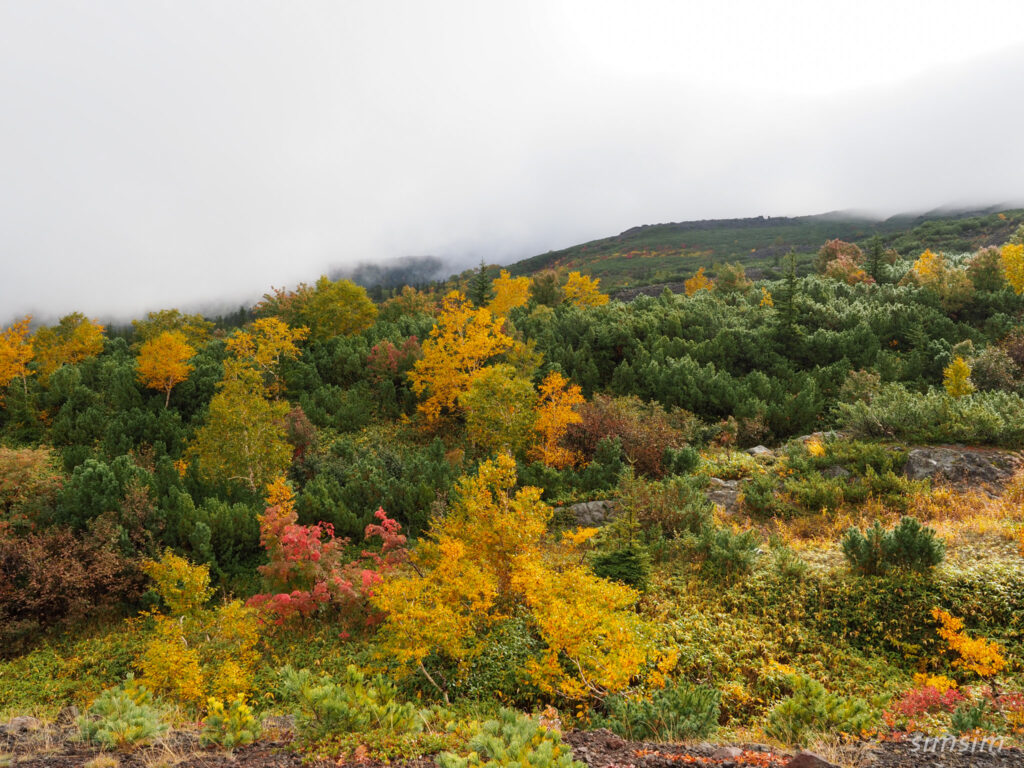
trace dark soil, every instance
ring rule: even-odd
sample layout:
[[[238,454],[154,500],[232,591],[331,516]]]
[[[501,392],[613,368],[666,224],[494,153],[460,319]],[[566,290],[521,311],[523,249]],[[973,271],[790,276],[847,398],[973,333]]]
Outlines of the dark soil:
[[[794,755],[765,745],[751,744],[734,745],[741,751],[738,757],[711,757],[721,745],[701,744],[658,744],[626,741],[605,730],[567,732],[563,738],[572,747],[575,758],[593,768],[679,768],[683,766],[702,766],[708,768],[785,768]],[[222,750],[200,748],[195,733],[175,732],[156,745],[114,755],[121,768],[298,768],[304,766],[342,768],[343,763],[331,761],[305,762],[302,755],[289,749],[287,738],[267,739],[229,753]],[[999,768],[1024,767],[1024,753],[1020,749],[998,748],[999,744],[921,740],[850,745],[842,761],[846,765],[880,768]],[[102,752],[74,741],[74,728],[51,728],[16,735],[0,734],[0,764],[16,768],[79,768]],[[437,768],[433,756],[393,764],[393,768]],[[364,768],[377,768],[381,763],[371,761],[353,764]]]

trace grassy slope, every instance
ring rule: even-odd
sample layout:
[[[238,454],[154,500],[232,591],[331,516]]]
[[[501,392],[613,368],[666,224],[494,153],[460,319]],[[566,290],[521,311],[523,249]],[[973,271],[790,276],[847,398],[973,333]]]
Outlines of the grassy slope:
[[[865,245],[877,233],[886,245],[905,255],[915,255],[926,248],[950,252],[964,252],[1003,242],[1024,219],[1024,209],[996,209],[949,212],[939,211],[915,216],[903,215],[880,221],[841,212],[811,216],[712,220],[638,226],[614,236],[535,256],[507,267],[513,275],[528,275],[548,269],[578,269],[600,278],[605,288],[679,280],[690,276],[701,266],[711,269],[715,263],[739,261],[755,277],[778,268],[782,256],[791,249],[805,255],[804,262],[828,239],[837,238]]]

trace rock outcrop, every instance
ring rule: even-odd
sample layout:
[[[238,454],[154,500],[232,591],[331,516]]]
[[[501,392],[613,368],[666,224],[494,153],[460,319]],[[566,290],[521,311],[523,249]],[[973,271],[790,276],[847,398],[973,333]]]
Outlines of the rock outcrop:
[[[955,446],[913,448],[909,453],[903,473],[910,479],[917,480],[928,478],[964,487],[971,487],[995,492],[1001,489],[1021,465],[1021,456],[1012,452]]]

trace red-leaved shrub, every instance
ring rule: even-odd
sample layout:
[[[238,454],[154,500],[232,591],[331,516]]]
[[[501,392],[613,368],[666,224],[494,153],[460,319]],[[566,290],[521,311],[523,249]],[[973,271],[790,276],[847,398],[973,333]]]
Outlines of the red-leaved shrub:
[[[346,560],[347,539],[335,537],[332,525],[323,522],[312,525],[298,525],[291,491],[281,479],[271,485],[268,501],[272,502],[260,519],[261,541],[270,562],[258,568],[268,590],[251,598],[248,603],[277,625],[299,617],[308,618],[320,611],[335,609],[342,620],[351,627],[371,626],[381,619],[370,609],[367,601],[384,575],[407,557],[406,539],[398,522],[387,517],[382,508],[374,514],[378,522],[365,526],[364,542],[381,539],[380,551],[364,550],[354,559]]]

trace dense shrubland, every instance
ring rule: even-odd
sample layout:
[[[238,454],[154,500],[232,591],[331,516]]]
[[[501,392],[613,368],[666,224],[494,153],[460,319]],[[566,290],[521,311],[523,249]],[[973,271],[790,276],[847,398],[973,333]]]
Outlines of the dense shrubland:
[[[226,328],[174,310],[152,313],[119,338],[77,313],[48,328],[17,321],[0,335],[0,645],[4,655],[0,710],[79,704],[83,739],[118,747],[158,736],[166,724],[204,717],[203,742],[232,749],[258,738],[262,713],[293,712],[300,746],[314,754],[392,757],[447,750],[443,764],[502,763],[509,755],[567,765],[572,758],[551,731],[502,707],[559,709],[565,725],[605,725],[632,739],[685,739],[752,728],[781,741],[801,744],[824,732],[1024,727],[1020,690],[1024,478],[1001,489],[953,489],[904,476],[908,444],[937,442],[1024,448],[1024,247],[1013,241],[971,254],[901,253],[831,240],[820,249],[816,274],[800,277],[791,259],[778,280],[753,282],[737,264],[693,275],[682,293],[611,302],[588,275],[489,278],[481,269],[466,286],[435,295],[406,287],[377,306],[353,283],[324,279],[267,296],[244,327]],[[599,529],[578,527],[569,504],[615,498],[619,513]],[[734,483],[735,504],[717,509],[705,494],[711,482]],[[741,450],[759,443],[776,447],[756,457]]]

